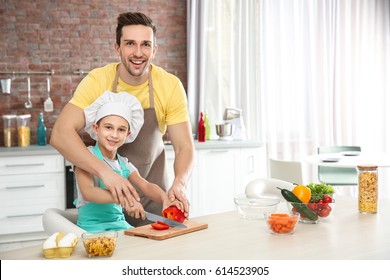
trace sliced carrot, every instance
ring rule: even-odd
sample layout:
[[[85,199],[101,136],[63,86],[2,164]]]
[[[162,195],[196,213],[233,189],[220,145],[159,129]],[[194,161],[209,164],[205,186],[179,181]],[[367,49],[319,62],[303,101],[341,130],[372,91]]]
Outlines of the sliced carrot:
[[[292,232],[297,221],[297,218],[292,217],[287,214],[282,214],[276,213],[278,214],[271,214],[267,220],[271,230],[272,230],[277,233],[287,233]]]

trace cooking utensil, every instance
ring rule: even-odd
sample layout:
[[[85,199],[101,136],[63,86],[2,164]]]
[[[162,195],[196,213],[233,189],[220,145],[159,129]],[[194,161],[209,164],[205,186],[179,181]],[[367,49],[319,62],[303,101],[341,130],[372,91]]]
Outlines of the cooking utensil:
[[[6,78],[8,79],[1,79],[1,87],[3,94],[11,94],[11,78]]]
[[[219,140],[233,140],[233,138],[231,137],[233,129],[232,126],[232,124],[228,123],[230,124],[217,124],[216,127],[216,132],[218,136],[220,136]]]
[[[53,106],[53,102],[50,97],[51,85],[51,77],[49,76],[47,76],[47,98],[44,102],[44,111],[47,112],[52,112],[54,110]]]
[[[31,100],[31,91],[30,82],[30,78],[28,75],[27,80],[27,97],[28,99],[26,103],[25,101],[25,108],[29,109],[33,107]]]
[[[169,225],[169,226],[174,227],[183,228],[187,228],[187,226],[183,224],[167,218],[165,218],[161,216],[145,211],[147,219],[151,221],[157,222],[159,221]]]

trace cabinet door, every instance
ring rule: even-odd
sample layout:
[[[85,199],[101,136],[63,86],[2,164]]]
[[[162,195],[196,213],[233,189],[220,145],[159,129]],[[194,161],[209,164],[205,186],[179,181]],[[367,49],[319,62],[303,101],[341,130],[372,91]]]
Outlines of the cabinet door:
[[[267,170],[266,159],[265,146],[262,147],[252,148],[241,148],[240,163],[241,161],[240,168],[240,179],[238,184],[236,187],[236,193],[244,193],[247,184],[253,180],[259,178],[267,178]]]
[[[53,172],[65,172],[64,158],[60,155],[39,155],[37,156],[26,156],[4,157],[0,158],[0,175],[23,174],[50,173]]]
[[[198,216],[228,211],[235,210],[234,202],[235,186],[238,182],[237,169],[239,165],[240,155],[240,149],[207,149],[207,150],[198,150],[198,170],[197,174],[198,180],[198,192],[196,204],[199,211]]]
[[[199,216],[198,214],[198,210],[196,206],[196,203],[194,203],[194,200],[197,194],[196,193],[197,189],[195,188],[197,175],[195,174],[197,173],[196,166],[196,160],[197,154],[195,151],[195,165],[191,176],[187,184],[186,193],[187,198],[190,204],[190,209],[189,218]],[[166,150],[166,158],[170,185],[172,185],[175,176],[173,164],[175,159],[175,155],[173,150]]]

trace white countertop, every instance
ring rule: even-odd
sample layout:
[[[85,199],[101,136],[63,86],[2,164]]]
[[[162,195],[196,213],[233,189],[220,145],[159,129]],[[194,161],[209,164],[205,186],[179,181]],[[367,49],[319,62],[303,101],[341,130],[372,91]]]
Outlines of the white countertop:
[[[195,218],[196,221],[208,223],[208,228],[206,229],[160,241],[126,235],[119,238],[116,249],[111,259],[118,259],[125,260],[136,259],[140,260],[153,259],[163,260],[170,259],[186,260],[190,259],[199,260],[205,259],[212,260],[254,260],[258,259],[273,260],[321,260],[336,260],[340,259],[349,260],[364,260],[368,259],[379,260],[390,260],[390,203],[379,202],[379,210],[377,214],[359,214],[357,208],[357,199],[345,197],[336,197],[335,209],[329,218],[317,224],[305,224],[299,223],[294,234],[286,236],[276,236],[269,233],[263,220],[245,220],[235,211]],[[0,259],[44,259],[40,246],[36,246],[0,253]],[[70,259],[88,259],[81,241],[79,242]],[[280,209],[285,208],[285,203],[280,203]]]
[[[21,156],[32,155],[42,155],[55,154],[59,154],[59,153],[55,148],[48,144],[44,146],[32,145],[25,147],[0,147],[0,156],[3,157]]]
[[[265,144],[264,143],[257,141],[240,141],[236,140],[230,141],[215,140],[211,140],[204,142],[198,142],[195,138],[194,143],[195,149],[218,149],[239,148],[243,147],[247,148],[256,147],[261,147]],[[172,150],[173,146],[169,144],[166,144],[165,147],[166,150]]]

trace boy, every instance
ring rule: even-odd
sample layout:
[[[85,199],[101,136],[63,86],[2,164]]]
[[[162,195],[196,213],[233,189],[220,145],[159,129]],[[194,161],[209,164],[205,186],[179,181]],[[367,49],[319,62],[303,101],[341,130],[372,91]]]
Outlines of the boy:
[[[130,183],[152,200],[162,204],[164,209],[171,205],[176,205],[180,210],[183,205],[176,200],[172,203],[165,192],[157,185],[149,182],[140,176],[134,165],[129,162],[127,158],[119,155],[116,150],[125,143],[131,143],[137,136],[144,122],[143,115],[144,111],[137,98],[126,92],[114,93],[106,91],[93,103],[84,110],[85,119],[86,123],[85,130],[93,139],[97,141],[95,146],[88,147],[88,150],[111,167],[118,174],[128,179]],[[115,204],[115,200],[102,181],[98,178],[80,168],[75,168],[75,172],[77,184],[77,199],[75,202],[79,215],[77,224],[86,231],[95,232],[114,230],[124,230],[132,227],[125,219],[123,212],[123,207],[132,217],[145,219],[145,212],[140,202],[135,202],[131,208],[128,203],[121,205]]]

